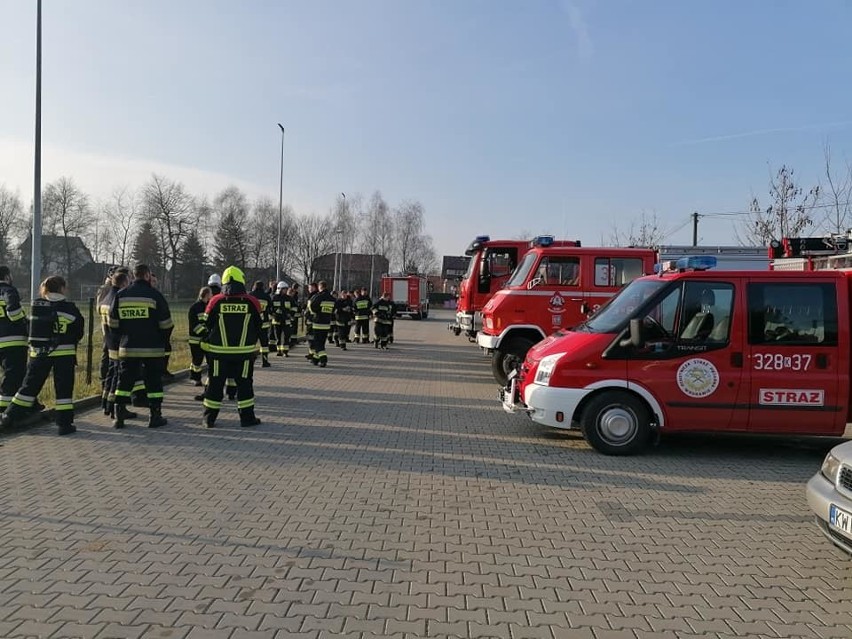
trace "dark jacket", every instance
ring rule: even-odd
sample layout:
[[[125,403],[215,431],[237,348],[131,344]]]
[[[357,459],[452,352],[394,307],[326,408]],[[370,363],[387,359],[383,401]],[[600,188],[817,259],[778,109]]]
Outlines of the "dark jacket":
[[[262,322],[262,328],[268,330],[271,324],[271,319],[274,313],[273,301],[270,295],[263,289],[253,289],[250,294],[258,300],[260,307]]]
[[[163,295],[146,281],[141,279],[135,281],[128,287],[116,293],[110,312],[109,328],[114,331],[118,342],[118,359],[152,358],[164,357],[169,336],[174,326],[168,304]]]
[[[379,299],[373,306],[372,310],[376,322],[384,324],[391,324],[395,311],[394,303],[390,300]]]
[[[61,295],[51,293],[47,299],[40,297],[34,302],[31,314],[32,329],[29,340],[31,357],[75,357],[77,345],[84,335],[84,319],[75,304],[67,300]],[[41,323],[43,327],[37,327]]]
[[[207,302],[199,299],[189,307],[188,314],[189,338],[188,340],[189,344],[200,344],[206,331],[205,323]]]
[[[99,301],[98,309],[103,337],[103,344],[111,359],[118,359],[118,351],[119,345],[115,333],[110,327],[110,311],[116,295],[121,289],[114,286],[109,286],[103,293]]]
[[[352,320],[354,312],[354,303],[352,297],[343,297],[337,300],[335,310],[335,318],[338,324],[339,325],[344,326],[348,325]]]
[[[309,303],[309,308],[312,319],[313,328],[320,330],[330,330],[336,303],[335,299],[328,290],[318,292],[312,297]]]
[[[372,304],[370,297],[365,295],[360,295],[355,298],[354,304],[355,312],[354,310],[356,320],[369,320]]]
[[[233,283],[226,286],[222,293],[211,298],[207,304],[205,325],[207,333],[201,347],[207,352],[223,358],[245,359],[251,357],[257,350],[263,323],[260,304],[258,299],[247,293],[244,286]]]
[[[10,284],[0,281],[0,348],[27,347],[27,328],[26,315],[21,306],[19,294],[16,288]]]

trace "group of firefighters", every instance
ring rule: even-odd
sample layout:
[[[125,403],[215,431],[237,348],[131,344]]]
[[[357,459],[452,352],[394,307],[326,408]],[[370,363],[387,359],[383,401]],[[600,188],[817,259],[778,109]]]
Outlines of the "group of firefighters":
[[[226,393],[236,403],[242,427],[260,424],[254,410],[253,369],[259,354],[262,367],[270,367],[269,354],[288,358],[303,320],[309,350],[304,357],[319,368],[328,366],[326,344],[333,343],[345,351],[350,343],[373,343],[375,348],[386,349],[393,340],[394,306],[386,292],[374,303],[365,288],[337,293],[328,290],[326,282],[311,283],[302,302],[298,284],[255,282],[251,291],[247,291],[245,274],[232,265],[220,275],[212,275],[189,310],[190,380],[205,389],[194,399],[203,402],[203,426],[214,427]],[[56,399],[54,413],[60,436],[75,432],[73,398],[77,345],[84,336],[84,320],[76,305],[65,298],[66,281],[58,275],[45,279],[27,317],[8,267],[0,265],[0,366],[4,372],[0,387],[0,427],[12,426],[43,408],[36,400],[52,370]],[[156,277],[149,267],[141,263],[131,270],[125,267],[112,268],[98,300],[104,344],[101,364],[102,408],[116,428],[123,428],[127,420],[137,417],[129,405],[149,407],[148,428],[158,428],[168,422],[162,415],[163,377],[169,377],[168,361],[174,324],[167,301],[156,287]],[[201,384],[204,364],[208,367],[206,384]],[[374,339],[370,339],[370,319],[374,320]],[[354,325],[354,341],[349,335]]]

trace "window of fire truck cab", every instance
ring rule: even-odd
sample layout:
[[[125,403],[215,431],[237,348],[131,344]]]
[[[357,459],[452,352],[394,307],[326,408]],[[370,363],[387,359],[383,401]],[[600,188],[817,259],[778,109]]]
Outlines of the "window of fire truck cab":
[[[580,283],[580,261],[578,257],[556,256],[545,256],[541,259],[534,276],[530,283],[530,287],[541,286],[564,286],[577,287]]]
[[[648,300],[655,296],[669,283],[665,280],[656,278],[636,279],[619,292],[605,305],[598,310],[584,325],[584,329],[597,333],[614,333],[621,332],[639,309],[645,305]]]
[[[711,282],[699,280],[686,280],[679,282],[641,314],[645,344],[639,349],[632,348],[632,357],[657,359],[683,356],[697,352],[705,352],[726,347],[728,343],[734,302],[734,286],[727,282]]]
[[[526,281],[535,263],[537,256],[535,253],[527,253],[523,258],[506,285],[508,287],[514,287],[523,285]]]
[[[750,283],[747,288],[749,315],[748,338],[750,344],[771,344],[775,346],[790,346],[820,344],[826,346],[836,345],[838,341],[838,320],[835,288],[833,284],[822,282],[808,283]]]
[[[600,287],[617,287],[622,286],[641,276],[644,268],[643,261],[638,258],[629,258],[599,257],[594,261],[595,275],[594,285]]]
[[[479,293],[485,293],[490,292],[492,278],[501,278],[506,277],[511,274],[517,259],[517,248],[489,248],[484,251],[481,259],[482,263],[480,268],[479,281]]]

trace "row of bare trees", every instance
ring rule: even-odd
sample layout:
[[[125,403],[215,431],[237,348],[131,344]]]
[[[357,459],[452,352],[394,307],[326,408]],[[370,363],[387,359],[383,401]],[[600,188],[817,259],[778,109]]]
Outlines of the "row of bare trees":
[[[43,201],[43,236],[43,266],[43,270],[57,271],[69,278],[82,265],[86,248],[95,262],[123,264],[142,260],[167,273],[162,283],[167,291],[178,295],[191,294],[205,278],[208,268],[238,263],[255,278],[275,275],[279,206],[265,196],[253,200],[237,187],[230,186],[211,198],[191,194],[182,183],[155,174],[141,188],[117,187],[107,199],[96,201],[78,187],[72,178],[63,177],[45,186]],[[434,272],[438,266],[431,236],[426,232],[424,207],[417,201],[405,200],[392,208],[378,190],[366,201],[360,194],[340,195],[326,214],[306,213],[298,214],[286,205],[281,214],[281,271],[300,281],[313,280],[315,259],[328,253],[374,253],[388,258],[394,270],[408,270],[421,273]],[[0,184],[0,262],[16,263],[19,245],[30,233],[32,213],[25,214],[20,196]]]

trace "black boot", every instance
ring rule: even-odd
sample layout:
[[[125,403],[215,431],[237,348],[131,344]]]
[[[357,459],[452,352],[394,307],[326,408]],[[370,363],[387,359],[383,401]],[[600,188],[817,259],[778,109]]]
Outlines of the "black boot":
[[[324,368],[326,367],[328,362],[328,358],[324,356],[320,358],[319,359],[318,363],[319,367]]]
[[[108,397],[105,394],[102,398],[102,410],[105,415],[109,415],[110,413]]]
[[[56,421],[58,428],[58,434],[61,436],[67,435],[76,432],[76,428],[73,424],[73,415],[68,411],[59,411],[60,414],[56,416]]]
[[[205,408],[204,411],[202,425],[206,428],[212,428],[215,426],[215,422],[219,412],[219,410],[215,409]]]
[[[148,428],[158,428],[164,426],[168,423],[166,418],[162,417],[161,410],[161,406],[151,406],[150,411],[150,415],[148,424]]]
[[[261,420],[255,416],[254,409],[253,407],[251,408],[247,408],[239,410],[240,416],[240,423],[241,427],[249,427],[261,424]]]
[[[105,415],[112,417],[114,416],[115,405],[115,401],[104,400],[103,411]]]
[[[266,368],[271,367],[271,365],[268,359],[268,356],[263,356],[262,359],[262,368]]]
[[[125,425],[125,420],[129,418],[130,412],[125,404],[115,404],[114,414],[113,427],[117,429],[123,428]]]

